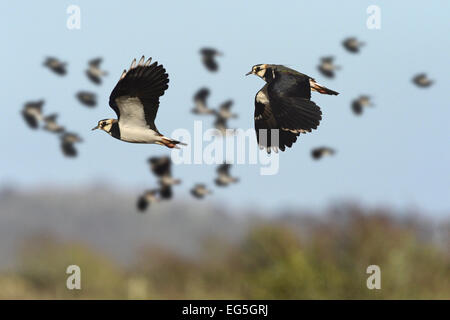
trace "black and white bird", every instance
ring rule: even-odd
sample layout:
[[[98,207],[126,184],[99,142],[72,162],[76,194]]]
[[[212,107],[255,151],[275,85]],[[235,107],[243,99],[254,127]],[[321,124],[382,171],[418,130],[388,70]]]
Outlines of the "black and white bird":
[[[171,169],[171,159],[166,156],[161,157],[152,157],[147,160],[150,164],[152,172],[159,178],[158,182],[160,186],[160,195],[162,199],[170,199],[172,196],[172,186],[180,184],[181,180],[172,178]]]
[[[94,83],[97,84],[101,84],[102,80],[102,77],[107,75],[107,72],[100,69],[100,65],[102,61],[101,57],[90,60],[88,63],[88,69],[86,70],[86,74],[89,79]]]
[[[216,115],[222,118],[227,120],[231,118],[236,118],[239,116],[236,114],[231,112],[231,108],[233,104],[233,100],[227,100],[220,105],[218,110],[214,112],[216,113]]]
[[[26,102],[21,112],[22,115],[24,119],[28,126],[32,129],[37,129],[39,126],[39,122],[42,121],[42,108],[44,103],[44,100],[43,100],[32,102]]]
[[[193,98],[195,105],[193,109],[191,111],[192,113],[200,115],[205,114],[213,114],[214,110],[209,108],[207,102],[207,98],[208,98],[210,94],[210,90],[209,89],[204,87],[204,88],[199,89],[195,94]]]
[[[152,63],[150,57],[147,62],[143,56],[136,65],[136,59],[134,59],[128,71],[124,70],[117,84],[110,95],[109,102],[110,107],[114,110],[117,115],[118,119],[108,119],[100,120],[97,126],[91,130],[101,129],[113,137],[126,142],[135,143],[156,144],[172,148],[178,148],[177,144],[184,145],[185,144],[167,137],[160,133],[154,124],[159,105],[159,100],[168,87],[169,78],[164,67],[156,62]]]
[[[205,184],[200,184],[201,183],[194,185],[194,186],[190,191],[192,196],[193,196],[198,199],[202,199],[207,195],[212,193],[212,191],[207,188]]]
[[[217,50],[213,48],[202,48],[200,51],[202,61],[204,65],[208,70],[212,72],[216,72],[217,71],[219,67],[217,62],[216,59],[217,56],[222,56],[222,53]]]
[[[218,134],[217,132],[216,135],[223,136],[232,135],[235,133],[235,129],[230,129],[228,126],[228,121],[227,119],[222,117],[217,114],[214,122],[214,128],[218,130]]]
[[[346,50],[352,53],[357,53],[359,52],[361,47],[365,45],[365,43],[360,41],[355,37],[348,37],[350,38],[346,38],[342,43],[342,44]]]
[[[305,133],[317,128],[322,118],[322,113],[320,109],[311,99],[311,91],[315,91],[322,94],[333,95],[338,95],[338,92],[329,89],[319,84],[312,78],[295,70],[286,67],[282,65],[266,64],[259,64],[252,67],[252,70],[246,74],[254,74],[261,78],[266,82],[262,89],[258,91],[255,97],[255,110],[254,117],[256,134],[258,143],[261,149],[265,147],[269,154],[272,149],[277,152],[279,150],[284,151],[286,147],[291,147],[296,141],[300,133]]]
[[[75,144],[78,143],[82,142],[82,139],[76,134],[66,132],[68,133],[65,133],[60,136],[61,144],[61,149],[63,153],[66,157],[76,157],[78,153],[75,147]]]
[[[217,186],[224,187],[228,186],[230,184],[235,183],[239,181],[239,178],[230,176],[230,172],[231,164],[224,163],[217,168],[217,176],[215,180],[215,183]]]
[[[149,190],[145,191],[141,196],[140,195],[137,201],[137,209],[142,212],[143,212],[153,203],[155,203],[159,201],[158,197],[157,197],[159,190],[157,189],[151,189],[153,190]]]
[[[311,155],[314,160],[318,160],[322,158],[322,157],[334,155],[336,152],[335,150],[329,147],[318,147],[313,149],[312,148]]]
[[[340,66],[335,65],[334,62],[334,57],[332,56],[328,56],[326,57],[322,57],[319,66],[318,64],[318,69],[321,73],[323,75],[326,77],[330,78],[334,78],[335,76],[335,71],[340,69]]]
[[[233,100],[228,100],[224,102],[219,106],[218,110],[214,110],[214,113],[216,117],[214,124],[214,127],[219,130],[219,131],[221,135],[225,135],[228,133],[234,133],[234,129],[232,130],[228,130],[227,132],[228,126],[228,120],[232,118],[238,118],[237,114],[231,112],[231,108],[233,104]]]
[[[56,122],[58,115],[56,114],[50,114],[52,115],[45,116],[43,119],[43,120],[45,124],[43,128],[44,130],[55,133],[60,133],[64,132],[65,128],[57,123],[57,120]]]
[[[359,97],[352,101],[351,107],[354,114],[357,115],[361,115],[363,112],[364,108],[371,106],[373,106],[370,96],[366,95],[360,95]]]
[[[45,61],[44,62],[44,66],[48,67],[51,70],[55,73],[61,76],[65,75],[67,72],[66,68],[67,64],[67,63],[61,61],[54,57],[47,57]]]
[[[86,106],[91,108],[96,106],[97,104],[97,97],[95,93],[87,91],[79,91],[76,95],[76,96],[80,103]]]
[[[413,77],[412,81],[415,84],[419,87],[424,88],[430,87],[433,83],[435,81],[430,80],[426,74],[424,73],[420,73]]]

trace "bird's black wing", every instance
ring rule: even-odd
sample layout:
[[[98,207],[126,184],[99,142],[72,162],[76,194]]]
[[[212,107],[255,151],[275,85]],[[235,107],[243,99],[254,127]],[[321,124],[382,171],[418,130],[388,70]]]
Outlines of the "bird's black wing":
[[[129,70],[124,72],[110,96],[109,105],[116,113],[121,123],[129,123],[133,126],[148,126],[156,131],[154,123],[159,105],[159,99],[168,87],[169,78],[164,67],[156,62],[150,65],[151,59],[144,63],[143,56],[137,67],[134,60]]]
[[[295,143],[299,134],[290,131],[280,130],[280,126],[274,116],[270,105],[261,103],[258,97],[259,91],[255,98],[255,109],[254,118],[257,141],[260,146],[266,148],[269,153],[272,147],[277,148],[284,152],[285,147],[291,147],[293,143]],[[272,141],[272,135],[275,140],[278,136],[278,141]]]
[[[320,109],[314,102],[310,100],[311,93],[310,82],[310,78],[305,75],[300,76],[284,73],[275,76],[275,80],[268,84],[267,89],[267,94],[272,114],[280,129],[296,133],[305,132],[309,132],[313,129],[316,129],[320,122],[322,113]]]

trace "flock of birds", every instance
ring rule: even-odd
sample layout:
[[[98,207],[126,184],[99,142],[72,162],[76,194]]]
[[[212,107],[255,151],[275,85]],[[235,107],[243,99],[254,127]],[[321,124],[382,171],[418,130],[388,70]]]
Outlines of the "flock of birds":
[[[67,157],[76,157],[78,153],[75,145],[83,141],[78,134],[66,130],[66,128],[57,122],[58,114],[54,112],[46,116],[43,111],[45,100],[33,101],[25,103],[21,113],[25,121],[30,128],[36,130],[41,129],[54,134],[60,139],[61,152]],[[100,79],[108,73],[100,69],[101,57],[88,61],[88,67],[86,71],[87,77],[94,83],[98,85],[103,81]],[[67,64],[54,57],[47,57],[43,65],[56,74],[64,77],[67,73]],[[95,93],[88,91],[80,91],[76,93],[76,97],[81,104],[90,108],[97,106],[97,97]]]
[[[322,118],[322,111],[311,99],[311,92],[329,95],[338,95],[339,93],[321,85],[313,78],[282,65],[270,64],[257,64],[246,75],[255,75],[265,81],[265,85],[256,93],[255,100],[254,124],[259,147],[269,153],[281,151],[291,148],[301,134],[310,132],[318,127]],[[114,138],[125,142],[136,143],[156,144],[170,148],[178,148],[186,144],[165,136],[156,128],[155,120],[159,105],[159,99],[168,88],[169,78],[163,66],[143,56],[138,62],[134,58],[129,69],[123,71],[117,84],[110,95],[109,104],[117,115],[117,119],[102,119],[92,130],[100,129]],[[44,115],[43,110],[44,100],[25,103],[21,114],[31,130],[40,128],[60,137],[62,153],[68,157],[74,157],[78,154],[74,145],[83,141],[77,134],[68,131],[57,122],[57,113]],[[172,188],[182,182],[172,177],[170,156],[152,157],[148,160],[152,173],[157,177],[159,187],[145,191],[137,200],[137,209],[144,212],[152,203],[173,198]],[[224,101],[217,109],[211,108],[207,101],[211,91],[203,86],[193,96],[195,107],[190,111],[196,115],[207,115],[215,117],[214,126],[222,136],[234,131],[228,129],[228,120],[238,116],[231,111],[233,100]],[[206,69],[213,73],[218,71],[219,65],[217,58],[223,54],[212,48],[202,48],[200,52],[202,62]],[[100,85],[107,73],[100,68],[101,58],[89,60],[86,75],[93,84]],[[214,182],[218,187],[226,187],[240,180],[230,175],[231,164],[224,163],[217,168],[217,176]],[[327,56],[320,59],[318,70],[326,78],[334,78],[341,67],[334,64],[334,57]],[[369,95],[361,95],[352,101],[351,108],[355,115],[361,115],[366,107],[373,106]],[[67,73],[66,64],[56,58],[50,57],[45,60],[44,65],[60,77]],[[97,98],[95,93],[88,91],[80,91],[75,95],[79,102],[89,108],[97,106]],[[365,44],[353,36],[342,41],[343,46],[349,53],[357,54]],[[336,150],[330,147],[324,146],[311,149],[311,157],[316,160],[335,154]],[[201,199],[213,192],[204,183],[196,183],[191,190],[192,197]],[[413,77],[412,82],[419,87],[425,88],[431,86],[433,82],[424,72]]]

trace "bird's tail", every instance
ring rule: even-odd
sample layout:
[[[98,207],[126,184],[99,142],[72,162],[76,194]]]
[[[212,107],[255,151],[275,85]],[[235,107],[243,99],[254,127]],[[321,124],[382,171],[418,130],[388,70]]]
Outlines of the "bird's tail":
[[[178,145],[182,145],[185,146],[188,144],[172,139],[163,136],[161,140],[162,144],[169,148],[173,148],[180,149]]]
[[[310,79],[310,86],[312,91],[314,91],[318,92],[322,94],[334,95],[338,95],[339,93],[330,89],[326,88],[326,87],[319,84],[314,80],[312,79]]]

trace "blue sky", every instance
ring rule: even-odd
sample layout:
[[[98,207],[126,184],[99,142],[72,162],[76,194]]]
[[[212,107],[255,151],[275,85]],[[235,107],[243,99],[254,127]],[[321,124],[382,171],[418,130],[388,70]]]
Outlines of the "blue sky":
[[[166,154],[167,150],[155,145],[136,145],[119,142],[103,133],[89,131],[99,119],[116,116],[108,105],[109,95],[124,68],[128,67],[134,57],[151,56],[167,68],[171,85],[162,98],[156,123],[161,132],[169,134],[177,128],[193,129],[193,121],[200,119],[190,113],[193,92],[206,84],[212,91],[210,102],[214,106],[231,97],[235,101],[234,110],[239,113],[239,119],[230,122],[230,127],[253,128],[254,94],[264,85],[261,79],[243,76],[256,63],[284,64],[316,78],[321,83],[341,93],[338,97],[313,95],[313,99],[323,110],[323,119],[318,130],[300,138],[293,148],[280,155],[280,173],[273,176],[260,176],[258,166],[242,165],[233,167],[233,173],[241,177],[240,183],[228,189],[216,190],[214,198],[231,205],[282,208],[296,206],[315,208],[326,206],[334,201],[353,199],[372,205],[391,205],[398,208],[423,208],[435,215],[444,215],[450,211],[450,116],[449,93],[450,65],[448,61],[450,42],[448,35],[450,2],[376,1],[381,9],[381,30],[368,30],[366,8],[375,1],[188,1],[72,1],[15,2],[0,3],[2,78],[1,136],[0,184],[11,183],[22,187],[99,185],[110,184],[119,189],[150,188],[156,183],[148,171],[145,159],[152,155]],[[85,141],[79,148],[80,156],[74,161],[60,155],[58,139],[45,132],[33,132],[26,127],[19,113],[24,101],[46,98],[45,113],[59,112],[61,124],[81,135]],[[187,198],[189,188],[196,182],[213,183],[215,166],[179,165],[174,168],[174,174],[185,181],[175,192],[181,198]],[[198,50],[204,46],[213,46],[224,52],[217,75],[208,72],[201,66]],[[103,67],[110,73],[101,86],[95,86],[84,76],[87,60],[98,56],[104,57]],[[342,69],[334,80],[324,79],[316,70],[319,57],[332,54]],[[360,94],[368,94],[374,97],[375,106],[358,119],[350,112],[350,101]],[[41,66],[46,55],[56,56],[69,63],[67,77],[60,78]],[[84,108],[73,98],[77,90],[91,90],[99,94],[99,106],[92,110]],[[368,43],[360,55],[353,55],[344,51],[340,43],[346,36],[355,36]],[[312,147],[326,145],[338,149],[337,156],[313,163],[309,154]],[[66,29],[67,7],[73,3],[81,7],[81,30]],[[412,85],[410,80],[414,73],[426,71],[437,83],[429,90],[420,90]],[[210,126],[213,120],[205,119],[204,127]]]

